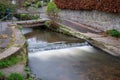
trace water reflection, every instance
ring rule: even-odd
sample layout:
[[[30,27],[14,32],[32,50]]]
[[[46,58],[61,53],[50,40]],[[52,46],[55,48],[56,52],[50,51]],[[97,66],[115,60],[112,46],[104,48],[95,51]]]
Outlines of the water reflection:
[[[28,48],[29,53],[37,52],[40,51],[58,49],[73,47],[80,46],[88,45],[89,44],[85,41],[81,39],[78,39],[73,37],[69,37],[65,35],[56,33],[54,32],[47,31],[41,30],[37,31],[29,32],[29,29],[24,32],[28,31],[27,35],[26,33],[25,35],[28,40],[29,47]]]
[[[23,30],[22,28],[22,33],[25,34],[26,34],[33,31],[33,29],[29,28],[24,28]]]

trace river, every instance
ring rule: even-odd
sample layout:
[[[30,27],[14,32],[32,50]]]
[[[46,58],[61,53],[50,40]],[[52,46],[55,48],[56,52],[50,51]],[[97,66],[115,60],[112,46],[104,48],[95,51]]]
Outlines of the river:
[[[89,45],[86,41],[72,37],[64,35],[59,33],[53,32],[46,30],[35,30],[28,28],[24,28],[23,31],[23,33],[26,37],[29,45],[28,47],[29,55],[28,53],[29,62],[29,66],[31,70],[31,73],[35,76],[36,80],[120,80],[120,58],[113,56]]]

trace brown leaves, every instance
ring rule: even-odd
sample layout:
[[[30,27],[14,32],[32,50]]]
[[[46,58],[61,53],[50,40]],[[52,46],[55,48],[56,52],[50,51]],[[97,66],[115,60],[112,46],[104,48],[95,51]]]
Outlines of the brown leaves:
[[[54,0],[56,4],[57,4],[59,8],[64,9],[75,9],[76,10],[85,9],[94,10],[92,9],[96,10],[99,10],[109,12],[113,12],[120,13],[120,0]]]
[[[5,39],[9,37],[5,34],[1,34],[3,35],[0,35],[0,39]]]

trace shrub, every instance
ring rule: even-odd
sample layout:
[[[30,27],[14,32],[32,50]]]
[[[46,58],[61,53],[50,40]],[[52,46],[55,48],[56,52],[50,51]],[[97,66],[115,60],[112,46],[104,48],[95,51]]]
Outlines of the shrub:
[[[41,2],[40,1],[35,4],[36,8],[42,7],[41,6]]]
[[[54,2],[49,2],[47,6],[47,7],[46,11],[48,15],[51,20],[49,28],[54,29],[56,29],[60,27],[54,22],[56,21],[60,22],[61,21],[60,18],[59,13],[60,11]]]
[[[106,33],[114,37],[118,37],[116,38],[120,37],[120,32],[115,29],[113,29],[105,31],[108,32]]]
[[[26,14],[15,14],[15,17],[19,19],[20,20],[29,20],[38,19],[39,17],[39,15]]]
[[[33,0],[29,1],[31,0],[26,0],[24,3],[24,7],[28,8],[29,7],[30,7],[32,3],[33,7],[39,8],[40,6],[41,8],[41,4],[40,0]]]
[[[57,5],[53,2],[49,2],[47,6],[47,10],[46,10],[48,15],[51,19],[55,19],[55,18],[60,16],[58,14],[60,10],[58,9]]]
[[[8,78],[7,80],[25,80],[23,76],[21,74],[17,73],[12,73]]]
[[[24,7],[28,7],[32,4],[30,2],[26,1],[25,0]]]
[[[11,1],[9,0],[4,1],[6,0],[0,0],[0,10],[1,16],[0,14],[1,18],[5,16],[6,9],[9,8],[11,12],[15,12],[16,10],[16,5],[11,4]]]

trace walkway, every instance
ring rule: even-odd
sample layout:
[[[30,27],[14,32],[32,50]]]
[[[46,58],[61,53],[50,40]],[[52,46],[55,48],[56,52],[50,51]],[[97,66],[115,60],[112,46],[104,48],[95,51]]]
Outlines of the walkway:
[[[11,41],[12,31],[8,26],[8,24],[12,23],[10,22],[1,22],[2,26],[0,26],[0,30],[1,28],[0,33],[0,37],[1,35],[0,42],[0,49],[3,49],[6,48]],[[1,53],[1,50],[0,51]]]
[[[120,56],[120,38],[115,38],[110,36],[106,36],[105,33],[104,35],[102,31],[92,28],[91,28],[88,26],[83,25],[79,23],[68,20],[63,20],[62,24],[68,26],[70,28],[71,28],[77,32],[79,32],[84,35],[94,40],[95,41],[96,41],[100,44],[104,46],[105,47],[100,47],[100,45],[96,45],[96,43],[94,46],[98,47],[107,52],[111,54],[116,56]]]
[[[102,32],[103,31],[92,28],[88,26],[83,25],[76,22],[70,21],[72,20],[63,19],[61,23],[65,25],[78,31],[84,33],[91,32],[89,33],[94,33],[98,34]]]

